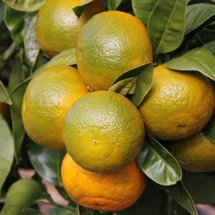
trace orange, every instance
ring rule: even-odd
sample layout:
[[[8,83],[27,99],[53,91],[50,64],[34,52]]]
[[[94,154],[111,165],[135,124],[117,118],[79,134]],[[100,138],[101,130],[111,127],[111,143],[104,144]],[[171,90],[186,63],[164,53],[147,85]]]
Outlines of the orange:
[[[22,107],[22,116],[25,129],[30,138],[38,144],[47,148],[59,150],[66,149],[62,137],[62,130],[63,118],[65,114],[67,109],[79,98],[89,92],[89,91],[80,76],[77,69],[69,66],[63,65],[53,66],[42,70],[34,75],[32,79],[28,85],[24,95]]]
[[[145,131],[143,122],[139,112],[132,102],[123,96],[117,93],[108,91],[96,91],[83,96],[75,102],[73,104],[68,110],[63,121],[63,137],[68,153],[73,157],[74,161],[84,168],[90,171],[101,172],[110,172],[119,169],[133,161],[141,148],[144,141]]]
[[[105,9],[104,5],[98,0],[95,0],[86,6],[83,13],[80,18],[77,17],[73,10],[76,7],[81,5],[81,0],[47,0],[42,6],[39,11],[37,16],[35,28],[36,38],[39,45],[44,52],[50,57],[52,57],[66,49],[75,47],[76,45],[78,34],[82,26],[95,14],[104,11]]]
[[[187,171],[196,172],[201,172],[214,171],[215,169],[215,144],[210,141],[202,132],[199,132],[187,138],[179,140],[167,142],[165,145],[173,155],[178,161],[183,169]]]
[[[209,120],[213,112],[215,103],[214,90],[208,78],[196,71],[189,71],[183,72],[171,70],[162,65],[159,66],[154,69],[154,78],[152,87],[140,105],[139,110],[145,124],[146,132],[159,139],[164,140],[175,140],[185,138],[200,131],[206,124]]]
[[[152,61],[153,55],[152,46],[146,28],[142,22],[133,15],[119,11],[106,11],[96,15],[85,24],[81,30],[78,38],[76,56],[78,68],[81,75],[85,83],[93,90],[108,90],[116,78],[127,71],[146,63]]]
[[[64,158],[61,168],[62,182],[65,190],[71,199],[78,204],[90,209],[106,211],[116,211],[121,210],[128,207],[134,203],[140,196],[143,192],[146,186],[147,180],[146,176],[139,167],[135,159],[129,164],[121,169],[117,171],[106,173],[97,173],[88,171],[84,169],[74,162],[71,156],[67,153]]]

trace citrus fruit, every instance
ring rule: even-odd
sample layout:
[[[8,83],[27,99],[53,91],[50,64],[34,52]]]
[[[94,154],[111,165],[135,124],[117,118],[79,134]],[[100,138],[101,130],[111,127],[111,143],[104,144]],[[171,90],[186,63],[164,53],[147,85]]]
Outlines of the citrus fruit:
[[[98,0],[95,0],[87,5],[84,10],[79,19],[74,12],[74,8],[81,5],[80,0],[47,0],[42,6],[39,11],[36,20],[35,30],[36,36],[37,41],[42,50],[50,57],[52,57],[66,49],[75,47],[76,45],[78,34],[82,26],[95,14],[104,11],[105,9],[104,5]]]
[[[90,171],[101,172],[110,172],[121,168],[131,162],[137,155],[143,143],[145,134],[144,125],[139,112],[132,102],[123,96],[117,93],[108,91],[95,91],[83,96],[79,99],[68,109],[63,122],[63,137],[68,153],[73,157],[74,161],[84,168]]]
[[[201,172],[214,171],[215,169],[215,144],[213,143],[200,131],[193,135],[187,138],[179,140],[171,141],[170,141],[165,144],[166,147],[173,155],[178,161],[183,169],[187,171],[196,172]]]
[[[213,112],[215,103],[214,90],[208,78],[202,74],[196,71],[191,71],[181,72],[168,69],[163,65],[154,68],[154,78],[152,87],[138,108],[145,124],[146,132],[159,139],[164,140],[173,140],[185,138],[201,130],[209,120]]]
[[[148,33],[143,23],[133,15],[119,11],[108,11],[97,14],[84,25],[80,32],[77,43],[76,56],[78,69],[85,83],[93,90],[108,90],[116,78],[125,72],[148,62],[152,61],[153,55],[152,45],[149,39]]]
[[[67,109],[71,106],[73,102],[82,96],[89,92],[89,91],[80,76],[77,69],[69,66],[63,65],[53,66],[42,70],[34,75],[32,79],[28,85],[24,95],[22,106],[22,116],[25,129],[30,138],[38,144],[47,148],[61,150],[65,149],[62,137],[62,130],[63,118],[65,114]]]
[[[71,156],[67,153],[64,158],[62,163],[61,170],[62,180],[63,186],[70,198],[78,204],[90,209],[106,211],[116,211],[121,210],[128,207],[136,201],[140,196],[143,192],[146,186],[147,178],[140,168],[135,160],[126,166],[121,169],[117,171],[106,173],[99,173],[91,172],[82,168],[82,167],[75,163]]]

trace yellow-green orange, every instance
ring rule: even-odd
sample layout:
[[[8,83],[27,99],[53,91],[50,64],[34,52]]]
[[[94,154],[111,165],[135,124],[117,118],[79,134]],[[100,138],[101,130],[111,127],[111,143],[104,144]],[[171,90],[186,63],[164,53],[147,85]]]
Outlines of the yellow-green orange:
[[[84,168],[90,171],[101,172],[107,172],[114,171],[121,168],[134,160],[140,149],[143,143],[145,133],[143,121],[137,108],[126,98],[118,93],[107,91],[96,91],[83,96],[75,102],[73,104],[68,110],[63,121],[63,137],[68,153],[73,157],[74,161]]]
[[[134,203],[140,196],[144,190],[146,186],[147,178],[140,168],[135,160],[120,170],[108,173],[97,173],[88,171],[84,169],[74,162],[72,158],[69,154],[66,154],[63,160],[61,169],[62,181],[64,188],[71,199],[78,204],[90,209],[106,211],[116,211],[124,209],[128,207]]]
[[[201,172],[214,171],[215,169],[215,144],[210,141],[202,132],[199,132],[187,138],[179,140],[167,142],[165,145],[173,155],[178,161],[183,169],[187,171],[196,172]]]
[[[108,11],[97,14],[84,25],[80,32],[77,44],[77,48],[76,55],[78,68],[85,83],[93,90],[108,90],[116,78],[125,72],[148,62],[152,61],[153,54],[151,42],[150,42],[147,30],[141,21],[131,14],[119,11]]]
[[[22,107],[22,116],[25,129],[30,138],[38,144],[47,148],[59,150],[65,149],[62,137],[62,130],[63,118],[65,114],[67,109],[72,105],[74,101],[89,92],[89,91],[80,76],[77,69],[69,66],[63,65],[53,66],[42,70],[35,75],[32,79],[28,85],[24,95]]]
[[[139,107],[139,110],[145,124],[146,132],[161,140],[173,140],[185,138],[201,130],[209,120],[213,112],[215,102],[214,91],[209,79],[200,73],[195,71],[187,71],[181,72],[168,69],[162,65],[159,66],[154,69],[154,78],[152,87]]]
[[[52,57],[57,54],[66,49],[75,47],[76,45],[78,34],[82,26],[95,14],[104,11],[105,9],[104,5],[98,0],[95,0],[87,5],[79,19],[74,12],[74,8],[81,5],[81,0],[47,0],[42,6],[39,11],[37,17],[36,21],[35,30],[37,41],[42,50],[49,56]]]

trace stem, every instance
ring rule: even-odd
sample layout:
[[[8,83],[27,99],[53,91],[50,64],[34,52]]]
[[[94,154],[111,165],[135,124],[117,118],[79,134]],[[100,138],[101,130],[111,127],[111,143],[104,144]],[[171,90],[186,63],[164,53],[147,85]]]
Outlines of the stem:
[[[15,42],[13,42],[8,49],[4,52],[3,57],[3,61],[6,61],[12,56],[16,49],[17,45]]]

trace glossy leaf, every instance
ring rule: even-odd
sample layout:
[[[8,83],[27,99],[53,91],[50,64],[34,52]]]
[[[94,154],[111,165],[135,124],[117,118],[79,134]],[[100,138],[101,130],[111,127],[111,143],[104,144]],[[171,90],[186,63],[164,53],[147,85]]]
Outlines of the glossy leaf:
[[[39,183],[32,179],[21,179],[12,184],[12,185],[9,189],[6,196],[6,201],[4,206],[1,212],[1,215],[20,215],[21,211],[26,208],[32,204],[38,199],[41,197],[42,193],[41,187],[40,187]]]
[[[202,129],[202,131],[207,138],[212,142],[215,143],[215,113],[214,111],[209,121],[206,126]]]
[[[208,50],[215,56],[215,40],[211,41],[203,45],[202,47],[207,49]]]
[[[185,31],[185,35],[189,33],[197,28],[202,25],[213,16],[215,15],[215,5],[201,3],[199,4],[195,4],[189,5],[187,9],[186,22]]]
[[[179,57],[173,59],[165,63],[164,66],[165,66],[170,69],[184,71],[198,71],[200,72],[209,78],[213,80],[215,80],[215,66],[214,68],[215,63],[215,59],[211,52],[204,48],[200,47],[201,48],[196,48],[187,52],[183,55]]]
[[[148,214],[149,215],[158,215],[159,213],[160,208],[161,204],[161,190],[158,184],[149,179],[148,180],[147,185],[143,193],[140,197],[136,202],[135,204],[137,208],[138,215]]]
[[[22,104],[22,100],[24,95],[25,89],[25,85],[22,85],[18,90],[11,95],[10,95],[13,105],[11,105],[12,124],[13,132],[15,143],[15,155],[18,162],[18,155],[20,151],[23,141],[25,133],[25,131],[23,123],[21,114]],[[11,64],[11,73],[8,88],[8,92],[11,93],[14,88],[22,82],[25,78],[25,71],[18,60],[14,60]]]
[[[132,96],[130,99],[135,106],[139,106],[146,95],[150,89],[152,85],[153,79],[153,72],[154,70],[152,62],[144,65],[142,71],[138,77],[134,94]]]
[[[7,6],[6,5],[5,14],[5,21],[6,25],[10,32],[13,39],[17,44],[22,45],[24,42],[24,37],[28,26],[30,22],[35,15],[35,12],[23,12],[17,11]]]
[[[27,209],[23,211],[20,215],[46,215],[48,214],[44,214],[38,212],[40,211],[32,209],[31,208],[27,208]]]
[[[150,15],[148,19],[148,26],[147,24],[148,31],[155,53],[159,54],[160,53],[165,53],[170,52],[178,48],[182,41],[184,36],[185,24],[186,12],[187,4],[187,0],[158,0]]]
[[[215,177],[214,172],[201,173],[185,172],[184,171],[183,178],[183,182],[187,189],[191,195],[193,199],[196,204],[213,204],[215,201],[215,189],[214,185]]]
[[[149,135],[147,135],[144,142],[143,146],[137,157],[137,160],[140,167],[147,176],[158,184],[167,186],[171,185],[178,183],[176,182],[182,179],[182,173],[181,168],[177,161],[176,160],[164,147],[159,144],[159,142]]]
[[[120,4],[122,1],[123,0],[108,0],[108,10],[116,10],[116,9]]]
[[[50,213],[52,215],[77,215],[77,211],[72,211],[67,209],[54,207],[55,208],[51,208]]]
[[[60,171],[62,160],[66,152],[65,151],[55,150],[51,150],[38,145],[31,140],[29,139],[28,143],[29,149],[28,153],[32,164],[34,167],[36,171],[40,176],[42,178],[46,181],[50,183],[58,186],[62,186],[61,176]]]
[[[15,10],[22,11],[30,12],[39,10],[39,9],[43,4],[46,0],[2,0],[4,3]]]
[[[146,0],[142,1],[138,0],[132,0],[132,7],[134,11],[135,16],[142,21],[145,26],[147,27],[148,19],[154,7],[158,0]]]
[[[80,205],[77,205],[77,207],[78,215],[99,215],[99,211],[97,211],[90,209],[84,207]]]
[[[4,102],[10,105],[12,104],[12,102],[10,98],[9,97],[7,90],[1,81],[0,82],[0,102]]]
[[[192,215],[199,215],[196,208],[192,198],[181,181],[180,180],[177,184],[170,186],[161,186],[162,189],[169,195],[179,204],[183,207]]]
[[[4,119],[0,113],[0,116],[0,157],[0,164],[4,164],[0,166],[0,191],[11,169],[13,163],[14,157],[14,141],[13,136],[9,127],[7,123]]]
[[[34,30],[36,19],[36,15],[31,21],[27,29],[27,31],[24,40],[24,44],[26,55],[29,61],[31,68],[33,68],[35,64],[38,57],[40,51],[40,47],[37,42],[36,39],[35,30]]]

